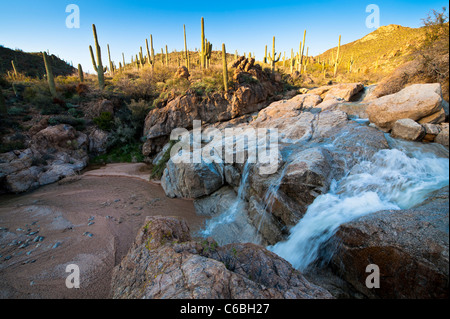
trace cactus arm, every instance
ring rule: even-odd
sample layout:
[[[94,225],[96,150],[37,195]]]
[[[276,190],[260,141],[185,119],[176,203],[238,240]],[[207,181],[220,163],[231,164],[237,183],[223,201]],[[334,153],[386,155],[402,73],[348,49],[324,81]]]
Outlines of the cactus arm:
[[[91,58],[92,60],[92,62],[95,72],[99,72],[98,71],[96,63],[95,58],[93,51],[92,46],[89,46]]]

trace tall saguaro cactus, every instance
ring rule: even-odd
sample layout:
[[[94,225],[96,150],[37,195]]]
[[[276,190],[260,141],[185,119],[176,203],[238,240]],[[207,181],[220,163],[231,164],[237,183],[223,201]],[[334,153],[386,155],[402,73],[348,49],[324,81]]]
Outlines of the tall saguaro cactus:
[[[103,90],[105,86],[105,82],[104,77],[105,70],[102,63],[101,54],[101,48],[99,44],[95,24],[92,25],[93,29],[93,32],[95,43],[97,59],[97,62],[96,62],[92,48],[92,46],[89,46],[90,50],[91,57],[94,68],[98,75],[98,82],[100,90]]]
[[[200,64],[202,69],[204,69],[206,66],[206,45],[205,32],[204,23],[204,19],[202,16],[201,21],[201,45],[200,60]]]
[[[168,49],[168,45],[166,45],[165,48],[165,54],[166,66],[169,66],[169,58]]]
[[[275,45],[275,36],[273,37],[272,54],[269,53],[269,55],[268,59],[271,63],[271,65],[272,73],[275,69],[275,67],[276,63],[280,61],[281,55],[281,51],[278,55],[278,59],[276,56]]]
[[[78,72],[80,84],[81,83],[85,82],[84,81],[84,74],[81,64],[78,64]]]
[[[298,66],[299,67],[299,71],[302,73],[303,62],[304,56],[305,43],[306,35],[306,30],[304,30],[303,39],[302,43],[301,41],[300,44],[300,58]]]
[[[336,77],[338,67],[341,61],[340,56],[340,51],[341,39],[341,35],[339,35],[339,41],[338,45],[337,52],[336,56],[334,60],[334,77]]]
[[[110,49],[109,44],[107,44],[108,58],[109,59],[110,73],[112,76],[114,73],[114,67],[113,63],[111,59]]]
[[[11,60],[11,64],[13,69],[14,75],[14,79],[17,79],[18,75],[17,70],[15,66],[14,60]]]
[[[227,65],[226,48],[224,42],[222,45],[222,53],[223,69],[223,73],[224,89],[226,93],[228,90],[228,74]]]
[[[185,25],[183,25],[184,33],[184,40],[185,56],[185,61],[187,69],[189,70],[190,66],[190,59],[189,52],[187,48],[186,30],[186,29]]]
[[[53,96],[51,97],[57,97],[57,94],[55,85],[54,78],[50,62],[48,58],[48,56],[46,52],[43,52],[43,57],[46,70],[47,78],[48,83],[51,95]]]
[[[147,59],[147,63],[152,66],[152,71],[154,66],[154,61],[153,57],[154,57],[153,43],[152,42],[151,44],[151,50],[150,52],[148,40],[146,38],[146,43]],[[151,43],[152,41],[152,35],[151,37],[150,35]]]

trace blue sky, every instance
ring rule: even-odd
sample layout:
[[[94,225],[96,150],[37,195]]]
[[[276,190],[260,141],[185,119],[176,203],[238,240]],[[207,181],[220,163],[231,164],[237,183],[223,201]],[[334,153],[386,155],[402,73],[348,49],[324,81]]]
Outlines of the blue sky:
[[[183,1],[53,0],[22,0],[10,1],[0,0],[0,45],[14,49],[19,48],[28,52],[34,52],[47,50],[63,59],[76,65],[80,62],[85,70],[92,71],[92,67],[88,47],[93,44],[92,23],[96,24],[104,62],[108,61],[106,45],[110,45],[113,60],[119,62],[123,51],[128,62],[141,46],[145,47],[145,39],[153,34],[155,52],[159,52],[167,44],[170,51],[174,49],[179,51],[183,49],[183,24],[186,24],[188,45],[191,50],[200,46],[200,22],[202,15],[205,19],[206,36],[216,49],[225,43],[229,52],[254,52],[259,59],[264,53],[264,45],[271,47],[272,37],[276,36],[277,51],[289,54],[292,47],[297,51],[303,34],[303,29],[307,30],[306,44],[313,56],[337,45],[338,36],[342,34],[342,43],[351,42],[373,31],[366,27],[366,6],[373,3],[380,7],[380,25],[397,24],[412,27],[421,27],[421,21],[431,9],[440,9],[444,6],[448,6],[448,1],[435,0],[425,1],[387,1],[383,0],[353,1],[342,0],[338,1],[265,1],[201,1],[195,0]],[[68,4],[77,4],[80,9],[80,20],[81,24],[79,29],[67,29],[65,22],[68,15],[65,11]]]

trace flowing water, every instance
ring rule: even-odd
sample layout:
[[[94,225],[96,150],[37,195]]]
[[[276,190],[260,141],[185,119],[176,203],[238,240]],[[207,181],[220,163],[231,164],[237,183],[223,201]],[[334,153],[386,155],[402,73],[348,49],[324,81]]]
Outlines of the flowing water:
[[[439,145],[428,145],[394,140],[387,137],[390,144],[394,149],[382,150],[378,152],[370,159],[354,166],[347,175],[338,181],[334,181],[328,193],[318,196],[308,208],[307,212],[297,225],[293,227],[287,240],[268,247],[272,251],[289,261],[297,269],[304,270],[317,258],[320,246],[332,236],[341,224],[348,222],[356,218],[381,210],[396,210],[410,208],[424,201],[430,193],[449,184],[449,166],[448,151]]]
[[[247,161],[244,167],[242,177],[238,191],[237,198],[231,206],[223,213],[207,221],[205,227],[199,233],[201,236],[206,237],[212,236],[223,226],[229,225],[235,221],[238,214],[241,212],[245,211],[245,195],[248,187],[247,182],[251,169],[250,161]]]
[[[393,139],[386,133],[386,137],[391,149],[380,150],[370,158],[359,159],[359,163],[349,169],[346,175],[338,181],[333,181],[328,193],[318,196],[308,208],[303,218],[291,229],[287,240],[267,248],[290,262],[297,269],[304,270],[317,259],[320,246],[334,235],[340,225],[362,216],[382,210],[397,210],[410,208],[424,201],[430,193],[449,184],[449,151],[441,145],[417,143]],[[244,167],[236,201],[224,212],[208,221],[199,234],[204,237],[212,236],[221,244],[236,242],[248,242],[261,243],[259,229],[268,216],[260,216],[259,225],[251,225],[247,218],[247,203],[246,198],[252,165],[247,162]],[[288,165],[284,166],[264,196],[264,211],[270,214]],[[292,149],[286,146],[283,156],[285,163],[290,161]],[[326,148],[332,153],[337,147],[332,143],[317,145]],[[345,131],[339,139],[345,139]],[[299,145],[292,145],[294,150]]]

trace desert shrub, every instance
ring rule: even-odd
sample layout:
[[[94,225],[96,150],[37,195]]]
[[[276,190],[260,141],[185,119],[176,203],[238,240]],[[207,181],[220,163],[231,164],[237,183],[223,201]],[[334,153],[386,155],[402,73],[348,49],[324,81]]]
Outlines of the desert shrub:
[[[130,143],[132,144],[120,145],[116,146],[112,148],[105,154],[99,155],[92,159],[92,163],[106,163],[141,162],[145,159],[142,154],[142,143]]]
[[[10,141],[12,142],[2,143],[0,145],[0,153],[4,153],[9,152],[14,150],[18,150],[25,149],[26,147],[23,141]]]
[[[7,113],[10,115],[14,116],[21,115],[25,113],[25,110],[23,108],[19,107],[12,107],[8,109]]]
[[[74,108],[70,108],[68,111],[68,114],[75,118],[80,118],[84,117],[84,112],[78,109]]]
[[[49,118],[48,121],[49,125],[53,125],[51,126],[62,124],[66,124],[70,125],[76,129],[77,130],[81,131],[85,129],[86,125],[86,123],[84,119],[80,119],[74,118],[70,116],[65,116],[61,115],[63,116],[57,116]]]
[[[86,84],[82,83],[78,83],[76,87],[76,91],[79,96],[83,96],[90,92],[90,90],[88,86]]]
[[[114,119],[113,115],[109,112],[102,112],[99,117],[94,118],[93,120],[96,125],[101,129],[105,131],[111,131],[114,126]]]

